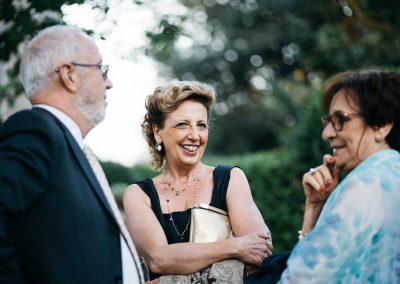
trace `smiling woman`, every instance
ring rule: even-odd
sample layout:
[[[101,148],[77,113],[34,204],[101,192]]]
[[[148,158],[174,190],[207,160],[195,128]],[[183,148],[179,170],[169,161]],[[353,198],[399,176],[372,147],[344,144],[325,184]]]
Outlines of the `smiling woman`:
[[[266,256],[271,254],[272,246],[270,234],[253,200],[247,178],[241,169],[229,166],[218,166],[214,167],[203,164],[201,160],[207,144],[210,109],[215,100],[214,90],[206,84],[192,81],[175,81],[164,87],[160,87],[155,90],[154,94],[148,97],[146,105],[147,111],[142,127],[153,158],[153,166],[158,169],[164,166],[161,174],[153,179],[147,179],[129,187],[124,198],[124,203],[128,226],[139,252],[148,262],[152,279],[169,274],[192,274],[221,260],[237,258],[251,266],[258,266]],[[235,238],[209,243],[189,243],[189,230],[191,222],[191,209],[201,203],[204,203],[228,212]]]
[[[400,279],[400,219],[397,214],[400,201],[400,73],[376,71],[348,72],[337,74],[328,83],[323,95],[324,105],[329,115],[322,118],[324,129],[322,135],[324,139],[329,142],[334,154],[328,154],[323,157],[323,163],[303,175],[303,183],[306,199],[303,227],[299,232],[299,242],[291,254],[280,283],[399,283]],[[342,170],[348,173],[345,179],[339,183],[339,174]]]
[[[214,104],[215,96],[213,89],[206,85],[196,82],[175,82],[166,87],[160,87],[155,90],[154,95],[147,98],[146,107],[148,110],[142,125],[143,132],[148,143],[150,151],[153,157],[152,164],[156,169],[161,167],[166,155],[166,149],[165,142],[160,135],[165,136],[168,141],[168,131],[179,130],[174,132],[185,137],[190,134],[191,140],[197,144],[196,147],[202,146],[202,150],[198,159],[199,160],[202,155],[208,140],[208,124],[211,106]],[[185,146],[194,145],[189,143]],[[162,147],[156,151],[155,148]],[[192,134],[187,132],[192,130]],[[198,136],[198,138],[193,136],[194,135]]]

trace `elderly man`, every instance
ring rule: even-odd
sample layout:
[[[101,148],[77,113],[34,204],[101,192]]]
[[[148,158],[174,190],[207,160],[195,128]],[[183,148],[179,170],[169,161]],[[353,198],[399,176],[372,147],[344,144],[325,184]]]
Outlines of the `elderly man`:
[[[106,91],[113,86],[107,76],[108,66],[102,64],[102,58],[93,40],[77,28],[66,26],[53,26],[42,31],[28,44],[21,66],[21,81],[34,108],[19,112],[9,118],[0,129],[0,283],[80,284],[143,283],[143,277],[135,249],[113,199],[106,181],[97,160],[93,163],[84,153],[83,140],[90,130],[104,119],[106,104]]]

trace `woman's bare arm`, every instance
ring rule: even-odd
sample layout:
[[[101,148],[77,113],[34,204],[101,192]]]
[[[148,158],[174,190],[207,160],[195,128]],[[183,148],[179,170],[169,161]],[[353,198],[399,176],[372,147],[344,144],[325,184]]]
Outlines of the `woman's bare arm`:
[[[225,259],[234,258],[238,258],[250,263],[257,264],[261,263],[262,259],[260,249],[264,247],[267,236],[265,233],[253,233],[234,238],[212,243],[199,244],[195,243],[190,243],[168,244],[165,234],[151,207],[151,203],[149,198],[138,185],[133,185],[128,188],[124,197],[124,204],[128,228],[133,239],[139,254],[144,256],[148,264],[151,271],[158,274],[188,274],[193,273],[211,264]]]

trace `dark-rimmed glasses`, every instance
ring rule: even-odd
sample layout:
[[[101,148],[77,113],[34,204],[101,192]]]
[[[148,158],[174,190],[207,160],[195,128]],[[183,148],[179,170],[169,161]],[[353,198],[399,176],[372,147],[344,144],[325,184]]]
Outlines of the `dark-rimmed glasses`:
[[[324,128],[330,123],[332,123],[333,128],[337,131],[341,131],[343,128],[345,122],[350,121],[352,117],[360,116],[363,114],[359,113],[343,113],[339,111],[337,111],[330,115],[325,115],[321,117],[321,121]]]
[[[107,79],[107,75],[109,70],[109,65],[99,64],[88,64],[78,63],[72,62],[71,65],[79,67],[94,67],[98,68],[101,72],[103,79],[105,80]],[[57,74],[60,70],[60,67],[58,67],[54,70]]]

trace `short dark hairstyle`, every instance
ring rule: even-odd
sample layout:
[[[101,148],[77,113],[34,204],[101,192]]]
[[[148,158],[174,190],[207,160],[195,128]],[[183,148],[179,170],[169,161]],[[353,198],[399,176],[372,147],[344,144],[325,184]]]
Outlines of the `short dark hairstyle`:
[[[337,74],[329,80],[323,92],[323,107],[328,111],[333,97],[341,90],[345,91],[347,96],[359,107],[366,124],[371,127],[380,127],[393,122],[393,127],[386,139],[387,142],[391,148],[400,151],[400,145],[400,76],[399,72],[375,70],[368,70],[359,72],[349,71]]]

